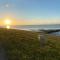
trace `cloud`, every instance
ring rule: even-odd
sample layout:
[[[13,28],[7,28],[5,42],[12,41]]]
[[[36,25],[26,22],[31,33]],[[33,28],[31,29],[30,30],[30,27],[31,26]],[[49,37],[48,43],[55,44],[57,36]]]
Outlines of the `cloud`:
[[[16,6],[12,4],[3,4],[1,5],[0,6],[2,8],[11,8]]]

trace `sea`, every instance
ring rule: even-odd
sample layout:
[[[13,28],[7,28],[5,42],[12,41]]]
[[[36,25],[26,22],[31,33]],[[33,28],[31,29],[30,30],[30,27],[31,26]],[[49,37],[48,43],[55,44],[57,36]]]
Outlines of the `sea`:
[[[12,28],[22,30],[34,31],[47,30],[55,30],[60,29],[60,24],[54,24],[50,25],[20,25],[12,26]],[[59,32],[55,32],[51,34],[53,35],[60,36],[60,31]]]
[[[51,25],[20,25],[12,26],[12,28],[23,30],[49,30],[60,29],[60,24],[55,24]]]

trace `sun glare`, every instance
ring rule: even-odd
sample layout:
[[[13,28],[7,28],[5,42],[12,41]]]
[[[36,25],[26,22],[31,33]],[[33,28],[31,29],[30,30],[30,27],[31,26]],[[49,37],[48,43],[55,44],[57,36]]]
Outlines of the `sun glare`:
[[[10,19],[6,19],[4,22],[5,25],[7,29],[10,29],[11,21]]]
[[[10,26],[8,25],[5,27],[8,29],[10,29]]]
[[[7,19],[5,21],[6,26],[7,25],[11,25],[11,20]]]

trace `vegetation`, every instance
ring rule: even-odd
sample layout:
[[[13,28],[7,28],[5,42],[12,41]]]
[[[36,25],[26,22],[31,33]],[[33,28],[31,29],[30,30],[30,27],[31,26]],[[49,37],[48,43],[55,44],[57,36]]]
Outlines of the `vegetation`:
[[[45,37],[45,44],[42,48],[40,45],[40,40],[38,38],[38,33],[29,31],[20,30],[8,29],[9,30],[5,29],[0,29],[0,43],[2,43],[2,48],[3,46],[5,50],[8,58],[8,60],[60,60],[60,37],[59,36],[47,35]]]

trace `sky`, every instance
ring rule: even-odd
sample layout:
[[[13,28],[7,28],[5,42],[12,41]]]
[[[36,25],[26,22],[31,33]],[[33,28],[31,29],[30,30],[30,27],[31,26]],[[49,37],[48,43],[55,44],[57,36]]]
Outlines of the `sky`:
[[[10,17],[8,18],[10,19],[16,23],[14,23],[12,24],[23,25],[34,25],[38,24],[36,25],[43,24],[60,24],[60,0],[0,0],[0,24],[2,24],[2,19],[3,21],[6,17]]]

